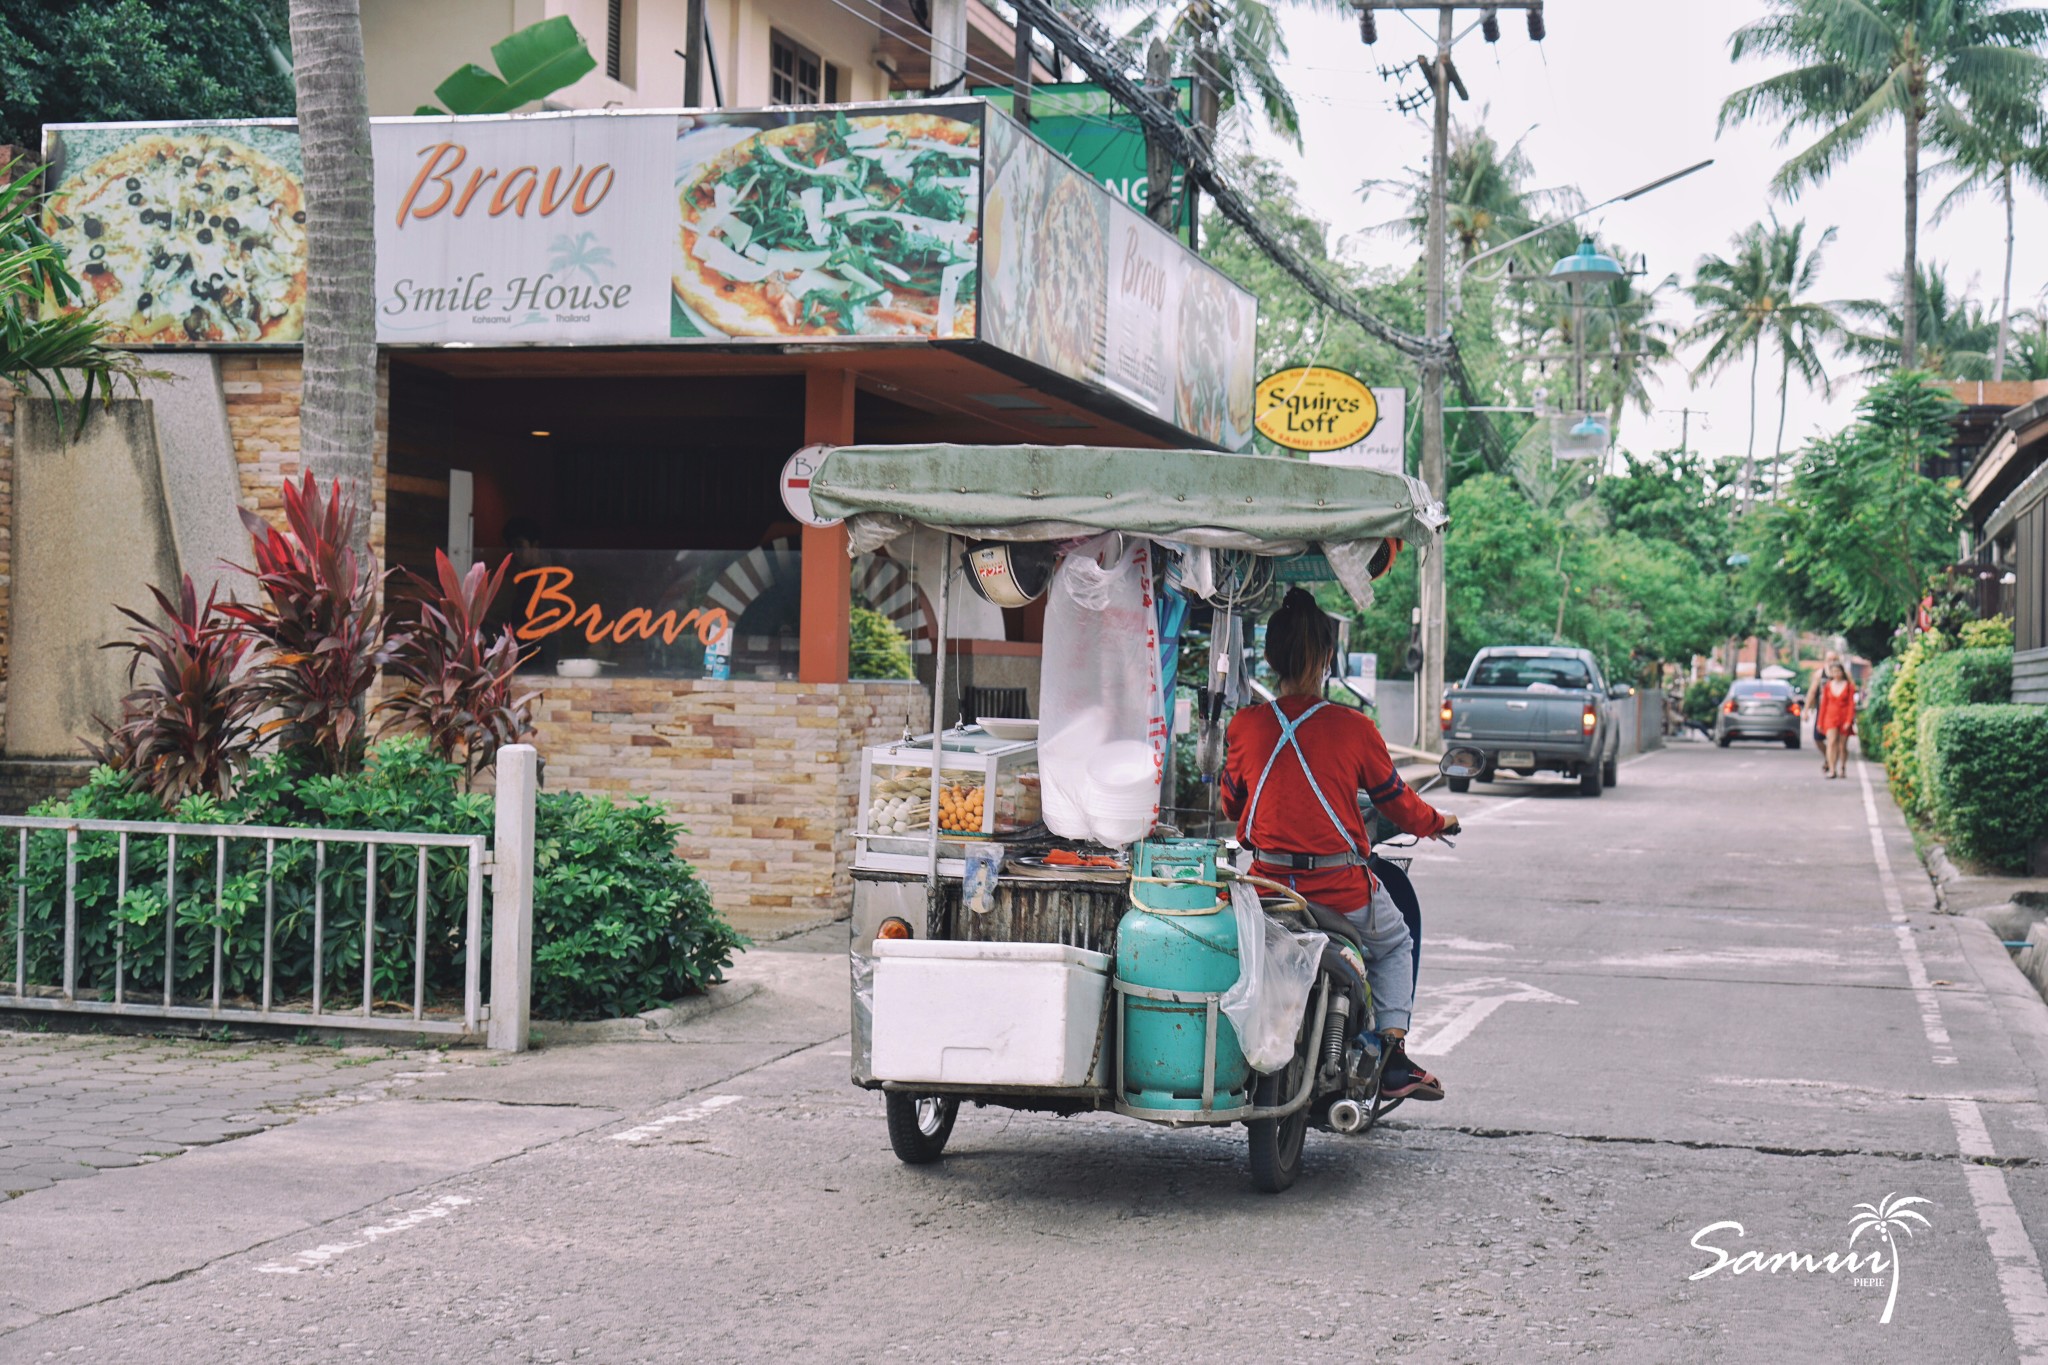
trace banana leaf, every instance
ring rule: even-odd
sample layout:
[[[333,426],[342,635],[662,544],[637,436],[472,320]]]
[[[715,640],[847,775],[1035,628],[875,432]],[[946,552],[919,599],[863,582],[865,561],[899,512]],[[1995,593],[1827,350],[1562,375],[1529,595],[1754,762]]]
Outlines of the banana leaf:
[[[415,112],[421,115],[470,115],[508,113],[568,86],[596,69],[597,64],[568,16],[557,16],[519,30],[492,46],[491,54],[502,76],[473,63],[458,69],[434,89],[443,106],[420,105]]]

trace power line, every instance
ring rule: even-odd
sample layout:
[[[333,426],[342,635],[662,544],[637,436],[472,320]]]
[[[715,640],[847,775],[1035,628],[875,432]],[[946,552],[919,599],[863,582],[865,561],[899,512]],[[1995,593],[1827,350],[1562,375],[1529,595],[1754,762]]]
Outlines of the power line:
[[[1075,23],[1045,0],[1013,0],[1020,15],[1047,36],[1057,48],[1138,118],[1149,139],[1159,142],[1211,196],[1218,210],[1245,232],[1265,255],[1298,281],[1313,298],[1379,340],[1414,358],[1446,359],[1451,349],[1445,341],[1420,338],[1389,324],[1363,308],[1298,251],[1271,231],[1220,171],[1204,138],[1198,137],[1079,32]]]

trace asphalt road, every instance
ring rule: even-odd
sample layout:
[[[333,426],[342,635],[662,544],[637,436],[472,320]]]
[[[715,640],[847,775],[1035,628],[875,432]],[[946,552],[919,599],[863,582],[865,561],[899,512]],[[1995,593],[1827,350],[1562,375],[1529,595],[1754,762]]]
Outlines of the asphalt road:
[[[1417,859],[1427,930],[1417,1041],[1450,1090],[1362,1140],[1311,1134],[1304,1179],[1282,1197],[1250,1190],[1241,1131],[1175,1133],[1102,1115],[1068,1119],[969,1110],[939,1166],[906,1169],[889,1154],[878,1098],[848,1086],[843,968],[827,933],[749,958],[762,992],[671,1042],[566,1049],[422,1080],[404,1093],[151,1165],[29,1193],[0,1209],[0,1362],[64,1358],[241,1361],[1239,1360],[1998,1361],[2048,1354],[2048,1297],[2034,1246],[2048,1228],[2048,1125],[2042,1105],[2048,1017],[1979,923],[1941,916],[1882,786],[1822,781],[1813,752],[1692,746],[1635,761],[1598,801],[1549,784],[1503,784],[1445,800],[1470,826],[1458,845]],[[1858,1273],[1727,1263],[1707,1249],[1864,1258]],[[1896,1199],[1896,1265],[1870,1267],[1884,1228],[1851,1239],[1857,1206]]]

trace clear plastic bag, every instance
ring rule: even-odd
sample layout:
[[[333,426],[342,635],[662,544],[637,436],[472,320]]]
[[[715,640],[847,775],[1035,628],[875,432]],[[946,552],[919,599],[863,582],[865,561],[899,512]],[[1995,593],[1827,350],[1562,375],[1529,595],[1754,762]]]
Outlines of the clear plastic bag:
[[[1055,575],[1048,596],[1041,676],[1039,758],[1043,819],[1055,835],[1121,846],[1146,837],[1157,822],[1159,786],[1165,759],[1165,710],[1149,542],[1112,536],[1097,538],[1069,551]]]
[[[1232,907],[1238,924],[1239,979],[1222,997],[1218,1007],[1231,1022],[1247,1060],[1260,1074],[1281,1071],[1294,1059],[1296,1040],[1328,936],[1320,932],[1295,933],[1263,911],[1256,890],[1241,881],[1231,886]]]

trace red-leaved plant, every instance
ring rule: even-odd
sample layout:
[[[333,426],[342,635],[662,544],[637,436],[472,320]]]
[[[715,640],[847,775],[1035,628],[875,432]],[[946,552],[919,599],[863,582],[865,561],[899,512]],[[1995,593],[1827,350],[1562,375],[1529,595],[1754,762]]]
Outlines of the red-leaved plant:
[[[498,749],[533,734],[532,709],[538,693],[514,691],[515,673],[521,659],[520,647],[509,625],[489,639],[483,624],[512,564],[509,555],[493,574],[480,562],[460,576],[445,553],[436,550],[436,582],[407,571],[418,602],[418,622],[409,632],[392,640],[388,671],[399,680],[399,690],[377,707],[383,733],[419,732],[442,758],[461,763],[468,779],[493,765]]]
[[[262,734],[279,733],[282,748],[310,751],[327,773],[340,774],[360,768],[368,737],[362,703],[395,641],[385,641],[385,616],[376,603],[382,576],[363,563],[350,544],[358,509],[336,483],[324,494],[309,469],[300,484],[282,487],[287,529],[280,530],[245,508],[240,513],[254,540],[255,579],[265,599],[260,605],[224,604],[220,611],[245,625],[263,645],[253,679],[264,703],[279,713],[261,726]]]
[[[167,808],[196,793],[225,798],[258,739],[252,723],[262,698],[241,669],[254,641],[211,593],[202,605],[190,575],[185,575],[175,602],[159,588],[150,589],[164,620],[160,624],[129,608],[118,608],[135,623],[131,639],[111,642],[103,648],[130,650],[129,684],[118,725],[95,716],[105,740],[86,746],[101,763],[129,773]]]

